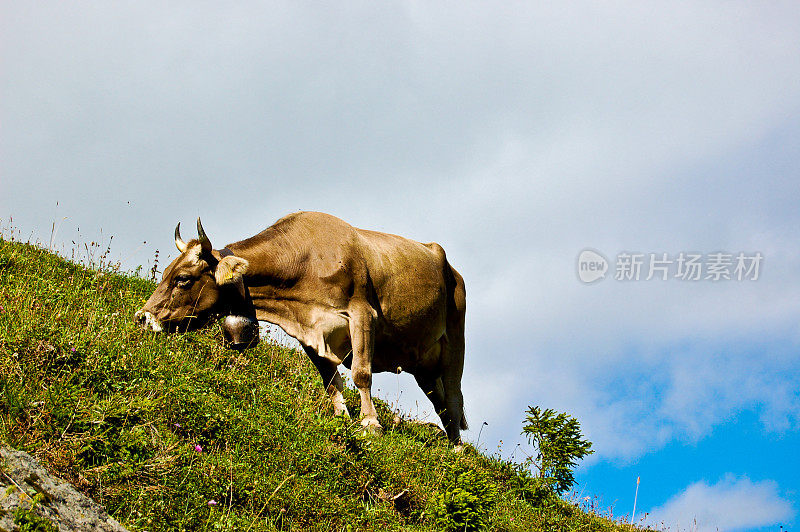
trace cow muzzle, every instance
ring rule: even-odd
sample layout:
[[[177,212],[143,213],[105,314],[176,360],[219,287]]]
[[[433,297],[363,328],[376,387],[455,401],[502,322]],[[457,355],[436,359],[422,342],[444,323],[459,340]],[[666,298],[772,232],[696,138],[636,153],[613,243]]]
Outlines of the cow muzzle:
[[[140,309],[135,313],[134,318],[137,323],[144,329],[149,329],[155,332],[163,332],[163,327],[159,321],[155,317],[152,313]]]

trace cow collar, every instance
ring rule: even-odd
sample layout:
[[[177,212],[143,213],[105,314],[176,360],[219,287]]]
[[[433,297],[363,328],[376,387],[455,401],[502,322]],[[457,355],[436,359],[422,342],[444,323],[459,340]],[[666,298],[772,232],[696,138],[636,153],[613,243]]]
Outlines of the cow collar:
[[[259,338],[259,328],[254,307],[243,278],[241,279],[233,286],[227,284],[223,290],[224,306],[217,315],[223,319],[222,328],[226,344],[236,349],[243,349],[258,344]],[[219,261],[234,254],[228,247],[216,251]]]

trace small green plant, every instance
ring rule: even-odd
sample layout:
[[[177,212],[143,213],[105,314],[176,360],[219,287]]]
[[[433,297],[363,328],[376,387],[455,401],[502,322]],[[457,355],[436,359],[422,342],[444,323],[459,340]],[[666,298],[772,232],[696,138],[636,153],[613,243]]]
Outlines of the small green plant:
[[[18,527],[20,532],[57,532],[57,528],[47,519],[39,515],[34,511],[36,506],[40,503],[42,498],[41,494],[37,494],[32,500],[30,507],[26,508],[20,505],[14,512],[13,521]]]
[[[476,470],[466,470],[458,473],[445,491],[437,494],[433,498],[433,507],[432,514],[437,528],[450,531],[475,531],[485,529],[489,523],[490,513],[495,503],[498,493],[497,486]]]
[[[536,449],[536,455],[530,459],[539,472],[538,476],[550,490],[558,494],[568,491],[574,483],[574,477],[572,470],[579,460],[595,451],[591,450],[592,443],[582,437],[579,422],[573,417],[565,413],[559,413],[551,409],[542,410],[538,407],[528,407],[526,421],[522,433]]]

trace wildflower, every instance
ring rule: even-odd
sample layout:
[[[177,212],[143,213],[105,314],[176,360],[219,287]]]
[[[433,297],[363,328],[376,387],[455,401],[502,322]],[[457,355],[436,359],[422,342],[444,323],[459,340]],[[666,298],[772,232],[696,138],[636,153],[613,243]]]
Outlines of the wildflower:
[[[174,426],[177,428],[181,428],[181,425],[179,423],[175,423]]]
[[[76,348],[74,347],[72,347],[71,350],[72,353],[75,353],[76,352]]]
[[[194,447],[195,451],[199,453],[202,452],[203,449],[201,445],[197,444]]]
[[[219,503],[213,499],[212,499],[207,502],[208,506],[215,506]]]

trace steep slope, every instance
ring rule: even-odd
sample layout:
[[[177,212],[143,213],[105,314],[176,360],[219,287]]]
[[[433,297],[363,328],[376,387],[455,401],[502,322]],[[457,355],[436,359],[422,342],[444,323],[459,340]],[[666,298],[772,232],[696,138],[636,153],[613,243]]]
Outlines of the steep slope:
[[[266,342],[243,354],[221,348],[219,327],[182,335],[158,335],[135,328],[131,316],[155,286],[140,278],[116,274],[106,264],[89,270],[31,245],[0,239],[0,440],[34,455],[43,465],[104,506],[113,517],[132,530],[428,530],[488,528],[494,530],[631,530],[539,492],[530,476],[517,466],[480,454],[468,446],[463,454],[454,453],[437,429],[395,418],[386,404],[379,403],[380,420],[386,431],[381,437],[363,435],[357,425],[333,416],[317,375],[303,354]],[[358,414],[357,394],[350,389],[347,399],[350,412]]]

